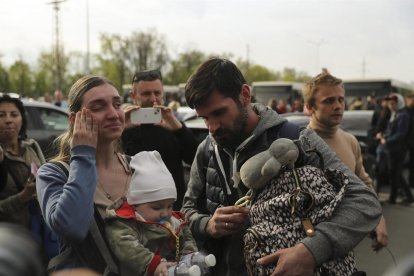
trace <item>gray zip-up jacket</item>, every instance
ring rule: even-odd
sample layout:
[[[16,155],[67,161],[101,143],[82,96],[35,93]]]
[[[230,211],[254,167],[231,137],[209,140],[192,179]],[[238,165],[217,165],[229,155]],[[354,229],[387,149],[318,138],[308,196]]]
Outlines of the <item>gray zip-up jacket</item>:
[[[207,152],[205,147],[206,139],[199,146],[191,170],[190,178],[182,210],[189,216],[190,224],[194,237],[209,250],[213,250],[215,254],[220,254],[216,268],[215,275],[247,275],[243,254],[243,230],[238,234],[218,239],[214,239],[207,234],[206,227],[216,208],[231,205],[248,190],[240,183],[237,189],[233,188],[234,184],[240,181],[239,172],[241,165],[252,156],[267,149],[272,142],[269,137],[279,138],[270,132],[286,120],[275,112],[259,104],[254,104],[253,109],[261,118],[258,124],[251,135],[232,152],[217,145],[211,136],[212,148]],[[381,207],[376,195],[352,172],[339,160],[329,147],[313,130],[303,129],[296,144],[301,148],[300,165],[309,165],[320,167],[320,160],[316,154],[305,154],[304,152],[311,149],[315,149],[321,153],[323,157],[325,168],[338,169],[351,177],[343,200],[329,221],[319,223],[315,228],[317,234],[313,237],[306,237],[301,241],[312,253],[318,266],[329,259],[343,256],[352,249],[371,231],[377,226],[381,215]],[[210,160],[206,162],[206,153]]]

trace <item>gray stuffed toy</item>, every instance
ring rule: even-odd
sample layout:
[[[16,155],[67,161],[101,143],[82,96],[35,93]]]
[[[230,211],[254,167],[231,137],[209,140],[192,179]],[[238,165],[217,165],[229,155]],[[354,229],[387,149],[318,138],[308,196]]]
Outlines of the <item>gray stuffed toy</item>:
[[[281,138],[274,141],[267,150],[257,154],[246,161],[242,166],[240,170],[240,175],[244,185],[252,190],[256,190],[265,186],[269,181],[271,179],[279,175],[281,168],[285,166],[291,168],[292,168],[299,155],[299,149],[291,139]]]
[[[306,237],[313,237],[315,233],[314,225],[331,218],[333,213],[345,194],[346,187],[349,182],[348,177],[338,170],[320,168],[309,165],[293,167],[299,156],[300,150],[292,140],[281,138],[274,141],[267,150],[257,154],[246,161],[240,169],[240,177],[246,187],[250,188],[247,194],[236,202],[235,206],[249,206],[249,226],[246,230],[243,238],[244,242],[244,255],[247,268],[250,275],[271,275],[276,267],[272,264],[267,266],[257,265],[257,260],[263,256],[271,254],[281,249],[292,247]],[[351,250],[347,255],[329,260],[317,267],[314,275],[355,275],[355,260]]]

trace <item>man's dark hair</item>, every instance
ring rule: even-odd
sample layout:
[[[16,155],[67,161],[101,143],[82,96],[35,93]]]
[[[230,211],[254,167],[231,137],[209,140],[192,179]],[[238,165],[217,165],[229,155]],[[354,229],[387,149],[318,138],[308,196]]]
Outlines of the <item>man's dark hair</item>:
[[[185,87],[185,96],[187,103],[191,108],[195,108],[206,101],[212,92],[216,91],[222,95],[237,100],[240,94],[241,90],[243,84],[247,84],[245,78],[235,64],[226,59],[212,58],[201,64],[194,74],[188,80]]]
[[[159,79],[161,82],[162,80],[162,75],[159,69],[152,69],[152,70],[142,71],[136,73],[133,77],[132,83],[136,83],[140,81],[153,81]]]

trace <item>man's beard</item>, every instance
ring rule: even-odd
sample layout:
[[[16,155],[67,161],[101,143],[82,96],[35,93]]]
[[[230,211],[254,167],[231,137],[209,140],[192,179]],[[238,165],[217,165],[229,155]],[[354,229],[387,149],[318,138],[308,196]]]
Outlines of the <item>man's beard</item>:
[[[239,103],[237,104],[239,112],[239,115],[234,122],[233,129],[224,129],[220,128],[215,132],[214,137],[217,143],[221,146],[225,148],[231,148],[236,149],[245,139],[246,134],[244,133],[247,125],[247,121],[248,115],[247,110]],[[219,137],[224,135],[224,139],[218,139],[215,137]]]

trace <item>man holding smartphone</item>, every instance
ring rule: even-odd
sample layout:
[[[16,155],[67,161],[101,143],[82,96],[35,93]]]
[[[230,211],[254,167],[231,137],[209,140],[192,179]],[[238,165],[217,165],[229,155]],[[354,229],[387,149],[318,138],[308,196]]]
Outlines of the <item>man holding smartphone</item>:
[[[163,160],[172,175],[176,185],[177,191],[177,199],[173,209],[180,210],[182,203],[184,194],[186,190],[182,161],[191,164],[194,158],[198,143],[193,134],[186,126],[175,117],[174,113],[170,108],[163,106],[163,98],[164,94],[161,71],[157,70],[150,70],[136,73],[133,78],[130,95],[134,105],[128,106],[125,110],[126,116],[131,116],[131,112],[137,109],[137,105],[141,108],[150,108],[154,107],[161,110],[161,123],[149,123],[127,126],[124,131],[121,138],[122,143],[122,147],[125,153],[132,156],[139,152],[156,150],[160,153]]]

